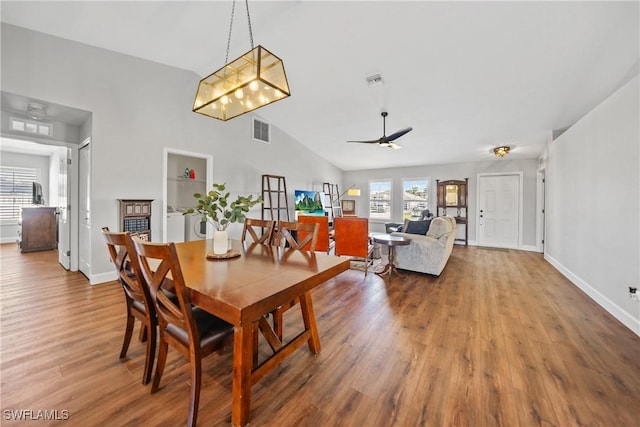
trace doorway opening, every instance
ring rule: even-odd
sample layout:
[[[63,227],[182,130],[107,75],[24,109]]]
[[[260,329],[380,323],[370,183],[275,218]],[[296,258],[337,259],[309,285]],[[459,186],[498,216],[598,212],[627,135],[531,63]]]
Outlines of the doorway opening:
[[[189,221],[193,218],[185,218],[182,214],[182,209],[195,206],[194,192],[204,193],[213,183],[213,155],[199,153],[165,147],[163,158],[163,191],[162,214],[163,242],[191,240],[211,237],[209,229],[202,233],[196,227],[196,222]],[[179,231],[184,230],[184,235]]]

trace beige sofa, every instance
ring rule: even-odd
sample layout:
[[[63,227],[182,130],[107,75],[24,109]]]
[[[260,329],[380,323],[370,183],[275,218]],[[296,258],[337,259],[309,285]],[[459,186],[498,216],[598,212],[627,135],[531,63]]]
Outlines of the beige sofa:
[[[437,217],[432,220],[426,235],[410,234],[399,232],[392,233],[392,235],[402,236],[411,240],[411,244],[404,246],[395,246],[395,263],[398,268],[435,275],[440,275],[446,264],[452,251],[454,243],[456,231],[456,223],[455,218],[448,216]]]

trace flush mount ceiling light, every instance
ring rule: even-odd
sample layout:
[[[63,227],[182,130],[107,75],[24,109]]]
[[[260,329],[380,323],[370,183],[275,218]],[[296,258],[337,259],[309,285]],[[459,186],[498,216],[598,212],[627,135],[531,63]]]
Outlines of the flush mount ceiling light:
[[[498,157],[501,158],[506,156],[510,151],[510,147],[508,146],[501,146],[493,149],[494,154]]]
[[[260,45],[254,48],[253,38],[248,5],[248,0],[245,0],[251,46],[251,50],[232,61],[228,62],[228,57],[235,6],[235,0],[233,0],[230,27],[225,61],[226,65],[200,81],[193,107],[194,112],[225,121],[290,96],[290,92],[282,60]]]
[[[27,107],[26,113],[31,119],[36,120],[41,120],[47,117],[46,111],[46,107],[42,104],[34,102],[30,102]]]

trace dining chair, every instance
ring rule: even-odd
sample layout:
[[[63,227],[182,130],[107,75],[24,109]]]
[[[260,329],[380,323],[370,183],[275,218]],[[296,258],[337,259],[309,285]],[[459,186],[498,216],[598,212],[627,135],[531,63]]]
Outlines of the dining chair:
[[[275,221],[250,218],[245,218],[240,241],[245,242],[247,238],[248,233],[255,243],[266,244],[270,244],[273,237],[273,233],[275,228]],[[260,231],[260,237],[258,234],[258,228]]]
[[[148,288],[142,277],[138,262],[135,256],[135,248],[129,232],[111,232],[108,227],[103,227],[102,231],[112,261],[114,265],[124,292],[126,307],[126,325],[123,343],[120,354],[121,359],[126,357],[136,319],[141,320],[140,338],[142,342],[146,341],[146,350],[145,363],[142,382],[147,385],[151,378],[155,354],[157,332],[156,334],[157,324],[155,310]]]
[[[318,237],[319,224],[315,223],[294,222],[284,221],[279,221],[277,231],[273,240],[272,239],[272,244],[276,246],[288,246],[295,249],[311,251],[315,251]]]
[[[159,331],[159,353],[151,393],[155,393],[158,390],[166,362],[169,344],[190,361],[191,385],[187,426],[196,426],[201,384],[201,359],[217,350],[221,350],[233,336],[234,327],[223,320],[191,304],[190,296],[187,290],[174,243],[155,243],[133,239],[142,274],[148,285],[157,315]],[[171,294],[161,286],[170,274],[176,298],[171,298]]]
[[[316,223],[292,222],[287,221],[278,221],[278,230],[275,239],[275,246],[288,246],[294,249],[315,252],[320,224]],[[297,298],[288,303],[279,307],[272,311],[274,331],[280,340],[283,338],[283,314],[299,302]]]

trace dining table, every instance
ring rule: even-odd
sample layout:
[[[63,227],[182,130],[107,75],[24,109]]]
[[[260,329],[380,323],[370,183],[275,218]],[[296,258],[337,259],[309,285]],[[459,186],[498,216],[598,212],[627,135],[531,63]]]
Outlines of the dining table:
[[[195,240],[175,244],[185,282],[193,304],[234,325],[233,352],[232,409],[231,421],[233,426],[246,426],[250,419],[251,387],[295,350],[306,343],[311,353],[318,354],[321,348],[313,305],[311,292],[314,288],[348,269],[350,265],[349,258],[276,246],[231,240],[230,256],[215,259],[207,258],[206,253],[211,248],[212,240]],[[299,301],[303,324],[302,330],[292,338],[290,333],[287,340],[278,337],[268,319],[269,312],[292,301]],[[269,356],[258,363],[257,353],[258,331],[262,334],[270,348]]]

